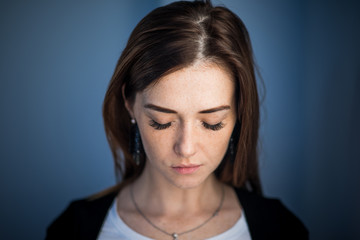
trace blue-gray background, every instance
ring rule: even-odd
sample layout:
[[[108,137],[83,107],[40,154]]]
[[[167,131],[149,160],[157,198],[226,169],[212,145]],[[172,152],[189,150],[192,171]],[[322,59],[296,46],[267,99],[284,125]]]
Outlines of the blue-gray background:
[[[0,1],[0,189],[1,193],[0,216],[0,239],[44,239],[46,226],[66,207],[70,200],[90,195],[115,183],[112,159],[104,134],[101,113],[102,101],[117,60],[133,27],[150,10],[170,1],[133,1],[41,1]],[[260,162],[262,179],[266,196],[281,198],[286,205],[301,218],[310,230],[311,239],[360,239],[360,175],[359,141],[360,65],[360,28],[359,5],[358,1],[246,0],[221,1],[242,18],[250,32],[257,61],[266,86],[266,96],[262,106],[261,149]]]

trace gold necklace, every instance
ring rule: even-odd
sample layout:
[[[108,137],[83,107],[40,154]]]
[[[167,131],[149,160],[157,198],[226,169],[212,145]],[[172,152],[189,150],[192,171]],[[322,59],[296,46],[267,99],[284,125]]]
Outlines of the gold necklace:
[[[171,233],[170,233],[162,229],[151,222],[149,218],[147,218],[145,214],[141,211],[136,202],[134,196],[133,189],[134,188],[130,187],[131,198],[134,205],[139,214],[152,226],[156,229],[167,235],[172,237],[173,239],[174,240],[178,240],[178,238],[179,236],[196,230],[203,226],[210,221],[213,217],[217,216],[223,204],[225,193],[224,187],[222,187],[222,195],[221,200],[219,205],[211,216],[201,224],[193,228],[180,233],[175,233],[177,232]]]

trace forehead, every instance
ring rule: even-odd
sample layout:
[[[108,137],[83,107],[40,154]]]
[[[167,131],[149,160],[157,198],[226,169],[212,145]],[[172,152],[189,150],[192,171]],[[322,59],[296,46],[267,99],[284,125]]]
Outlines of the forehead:
[[[176,110],[184,110],[188,111],[190,107],[194,112],[203,109],[215,107],[221,105],[231,105],[234,97],[235,89],[235,85],[231,75],[227,69],[213,63],[198,63],[171,73],[163,77],[155,84],[149,87],[140,94],[141,101],[145,104],[150,103],[170,108]]]

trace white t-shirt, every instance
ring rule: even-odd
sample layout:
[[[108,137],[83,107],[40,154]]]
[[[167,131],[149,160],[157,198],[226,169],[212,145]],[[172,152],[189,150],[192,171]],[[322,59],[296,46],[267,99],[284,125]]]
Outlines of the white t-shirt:
[[[117,210],[116,197],[107,214],[106,218],[102,227],[99,235],[98,240],[154,240],[144,236],[136,232],[125,224],[125,222],[118,216]],[[244,211],[242,211],[242,214],[238,221],[235,224],[235,225],[228,230],[216,236],[206,239],[209,240],[251,240],[251,239],[247,223],[244,215]],[[181,235],[179,238],[181,239]]]

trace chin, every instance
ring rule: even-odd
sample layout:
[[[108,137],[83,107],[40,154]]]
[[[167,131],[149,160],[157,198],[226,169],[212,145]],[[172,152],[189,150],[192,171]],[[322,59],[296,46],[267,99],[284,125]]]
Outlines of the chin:
[[[203,183],[204,183],[206,178],[201,177],[197,176],[183,176],[172,180],[172,184],[181,189],[185,189],[183,190],[195,188],[199,186]]]

